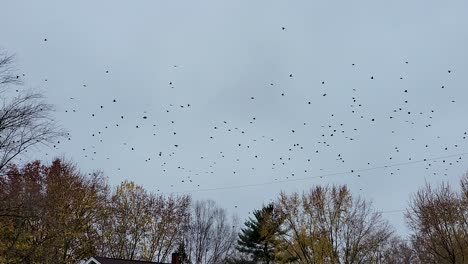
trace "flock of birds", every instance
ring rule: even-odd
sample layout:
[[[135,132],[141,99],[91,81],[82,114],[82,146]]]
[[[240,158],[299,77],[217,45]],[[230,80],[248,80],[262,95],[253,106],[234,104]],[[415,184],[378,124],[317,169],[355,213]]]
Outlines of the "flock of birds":
[[[403,84],[397,93],[398,100],[369,106],[369,96],[364,88],[329,88],[327,79],[317,83],[312,97],[291,99],[284,81],[296,78],[295,73],[284,73],[284,76],[276,76],[279,81],[265,80],[265,86],[270,87],[276,98],[301,109],[294,118],[301,121],[290,127],[291,122],[285,122],[270,133],[263,127],[267,121],[251,112],[248,117],[242,116],[242,121],[221,118],[200,123],[201,128],[196,128],[208,132],[201,136],[195,135],[187,137],[193,142],[189,144],[177,136],[190,134],[190,127],[181,128],[186,120],[194,117],[187,114],[199,105],[197,101],[160,106],[158,112],[146,110],[140,111],[138,102],[134,102],[135,107],[131,113],[123,113],[119,104],[127,99],[110,97],[99,105],[88,105],[86,97],[69,96],[65,104],[60,106],[64,118],[99,125],[94,127],[81,126],[81,131],[71,130],[66,141],[58,141],[53,147],[54,151],[45,155],[53,156],[65,149],[73,151],[71,155],[98,162],[108,161],[112,168],[102,167],[107,174],[122,173],[123,168],[153,166],[144,173],[170,183],[171,190],[161,188],[157,191],[200,190],[214,186],[206,183],[216,179],[216,186],[223,187],[236,186],[240,182],[231,179],[233,175],[242,179],[242,184],[268,182],[284,182],[303,177],[323,177],[341,171],[359,179],[364,171],[386,165],[382,168],[390,168],[387,174],[392,175],[398,172],[401,166],[418,162],[424,164],[425,174],[447,176],[451,166],[461,165],[464,155],[467,130],[455,131],[456,137],[447,138],[442,135],[434,135],[432,141],[419,141],[419,131],[430,131],[444,116],[438,114],[439,109],[458,102],[451,97],[449,88],[445,83],[437,87],[450,96],[440,98],[439,104],[431,106],[418,100],[411,88]],[[362,157],[358,160],[368,159],[366,163],[355,164],[356,160],[352,153],[359,153],[359,148],[374,143],[369,137],[375,137],[382,141],[391,141],[393,134],[399,138],[391,151],[385,150],[385,156]],[[378,77],[372,74],[366,75],[356,71],[352,74],[360,74],[362,84],[368,87],[379,86]],[[255,103],[262,95],[253,94],[236,103],[241,107]],[[122,155],[137,157],[141,163],[122,164]],[[177,79],[158,89],[177,89]],[[376,126],[384,128],[386,135],[373,135]],[[449,79],[453,77],[452,69],[447,69],[442,75]],[[402,75],[393,77],[403,83],[408,76]],[[358,63],[349,63],[350,70],[359,68]],[[74,142],[78,134],[87,141]],[[401,61],[402,68],[410,65],[410,61]],[[81,83],[82,89],[91,89],[87,83]],[[112,76],[111,70],[104,70],[103,75]],[[205,148],[193,149],[197,142]],[[136,139],[128,137],[128,133],[138,135]],[[170,65],[176,70],[184,65]],[[119,140],[119,136],[125,136],[128,140]],[[143,147],[136,142],[144,141]],[[327,164],[328,168],[322,167],[321,163]],[[319,120],[314,115],[323,116]],[[124,171],[127,175],[132,169]],[[282,26],[281,31],[288,30]],[[344,95],[336,94],[345,91]],[[44,42],[50,41],[45,37]]]

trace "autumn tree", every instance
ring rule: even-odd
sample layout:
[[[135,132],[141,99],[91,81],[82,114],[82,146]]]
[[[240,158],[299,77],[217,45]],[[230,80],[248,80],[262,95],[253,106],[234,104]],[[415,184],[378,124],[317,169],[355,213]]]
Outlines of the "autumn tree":
[[[286,232],[281,238],[284,246],[277,254],[277,258],[283,259],[284,263],[293,260],[297,263],[371,263],[377,262],[375,253],[379,252],[379,248],[386,244],[392,236],[392,232],[387,222],[383,220],[380,214],[373,211],[370,203],[360,198],[354,198],[346,186],[321,187],[319,186],[301,194],[295,193],[288,195],[282,192],[275,205],[275,209],[284,220],[282,227]]]
[[[95,253],[95,243],[98,237],[95,225],[105,205],[107,193],[107,184],[101,173],[94,173],[88,176],[81,174],[73,164],[57,159],[49,166],[43,165],[38,161],[26,164],[22,169],[12,165],[8,169],[5,176],[1,176],[0,201],[0,229],[0,262],[5,263],[75,263]]]
[[[278,244],[278,237],[281,233],[280,227],[282,223],[282,219],[274,212],[274,204],[270,203],[269,205],[263,206],[261,210],[254,210],[253,214],[255,218],[250,218],[244,223],[245,227],[241,229],[239,236],[237,249],[241,252],[250,255],[253,261],[261,261],[268,264],[273,262],[275,259],[275,248]]]
[[[237,231],[236,227],[237,223],[236,219],[229,220],[225,209],[221,208],[212,200],[205,200],[201,201],[196,201],[193,205],[190,220],[185,230],[185,245],[189,259],[192,263],[199,264],[205,263],[210,264],[222,263],[231,255],[235,248],[235,244],[237,235]]]
[[[125,181],[120,184],[115,190],[112,195],[107,210],[106,216],[99,224],[102,236],[101,239],[100,255],[111,257],[133,260],[160,261],[168,261],[172,252],[176,250],[179,243],[182,239],[183,231],[189,218],[191,198],[186,195],[177,197],[171,196],[156,195],[146,190],[133,182]]]
[[[461,187],[460,192],[453,189],[448,183],[444,182],[438,186],[434,187],[428,184],[417,192],[411,199],[410,206],[406,213],[406,218],[408,225],[412,232],[411,240],[420,260],[424,263],[468,263],[468,176],[466,173],[462,178],[460,183]]]
[[[0,53],[0,97],[2,102],[0,102],[0,173],[4,170],[5,166],[22,153],[26,151],[34,145],[51,143],[59,137],[64,136],[64,132],[59,129],[51,116],[53,110],[52,106],[44,101],[42,94],[29,91],[18,90],[14,91],[9,88],[22,84],[20,76],[16,75],[13,65],[14,60],[14,56],[4,53]]]
[[[187,195],[179,196],[175,196],[151,195],[151,202],[152,205],[150,210],[151,220],[151,224],[149,232],[145,239],[147,246],[145,249],[143,259],[157,261],[159,262],[168,259],[176,248],[180,250],[179,245],[183,245],[183,239],[182,239],[184,228],[187,224],[190,216],[191,197]],[[183,254],[186,252],[181,252],[179,253]]]
[[[144,245],[144,237],[150,227],[150,208],[151,206],[148,192],[143,187],[139,186],[132,182],[124,181],[115,190],[110,199],[106,214],[107,217],[101,222],[102,242],[102,252],[105,256],[132,260],[141,258],[142,252]]]
[[[5,263],[16,263],[29,262],[34,263],[34,260],[40,258],[31,254],[37,249],[41,240],[39,236],[38,227],[43,208],[42,203],[44,199],[41,192],[44,187],[44,172],[45,168],[41,166],[40,162],[37,161],[26,165],[22,168],[12,166],[8,169],[6,174],[1,176],[0,201],[0,262]]]

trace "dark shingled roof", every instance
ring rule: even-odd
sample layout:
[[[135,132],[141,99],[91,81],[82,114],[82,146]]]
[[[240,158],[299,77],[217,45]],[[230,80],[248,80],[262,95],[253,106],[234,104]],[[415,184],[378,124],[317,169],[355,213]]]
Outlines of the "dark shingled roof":
[[[148,261],[130,260],[118,259],[114,258],[98,257],[92,257],[101,263],[102,264],[169,264],[171,263],[153,262]]]

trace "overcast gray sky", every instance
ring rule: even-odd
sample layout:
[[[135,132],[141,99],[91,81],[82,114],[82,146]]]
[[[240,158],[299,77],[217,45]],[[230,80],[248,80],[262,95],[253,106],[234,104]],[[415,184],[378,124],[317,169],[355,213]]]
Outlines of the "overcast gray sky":
[[[288,192],[305,190],[316,184],[348,184],[354,193],[373,201],[377,210],[389,211],[405,209],[410,195],[426,182],[456,181],[466,170],[468,147],[463,137],[466,130],[468,70],[468,1],[395,0],[389,1],[172,1],[2,1],[0,23],[0,48],[17,55],[17,68],[26,75],[24,89],[36,89],[45,93],[49,102],[56,106],[56,120],[71,133],[71,140],[22,158],[50,159],[62,155],[74,161],[84,170],[102,169],[114,186],[126,178],[142,185],[149,190],[167,193],[189,191],[197,198],[210,198],[244,219],[248,212],[275,198],[281,190]],[[406,232],[402,211],[383,214],[402,233]],[[421,162],[424,158],[437,160]]]

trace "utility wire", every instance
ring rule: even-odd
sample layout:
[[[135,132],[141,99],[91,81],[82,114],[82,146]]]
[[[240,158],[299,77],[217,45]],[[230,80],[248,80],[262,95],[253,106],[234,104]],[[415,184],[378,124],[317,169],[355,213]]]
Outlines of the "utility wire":
[[[301,181],[318,178],[323,178],[353,173],[370,171],[375,170],[387,168],[400,167],[420,163],[437,160],[468,155],[468,151],[463,153],[460,153],[451,155],[434,157],[411,161],[407,162],[397,163],[386,165],[376,166],[368,168],[353,170],[324,174],[315,176],[311,176],[299,178],[283,180],[272,181],[260,183],[256,183],[240,185],[236,185],[220,187],[200,189],[195,189],[183,191],[163,193],[164,194],[192,193],[197,192],[204,192],[222,190],[240,189],[242,188],[262,186],[275,184],[292,182]]]

